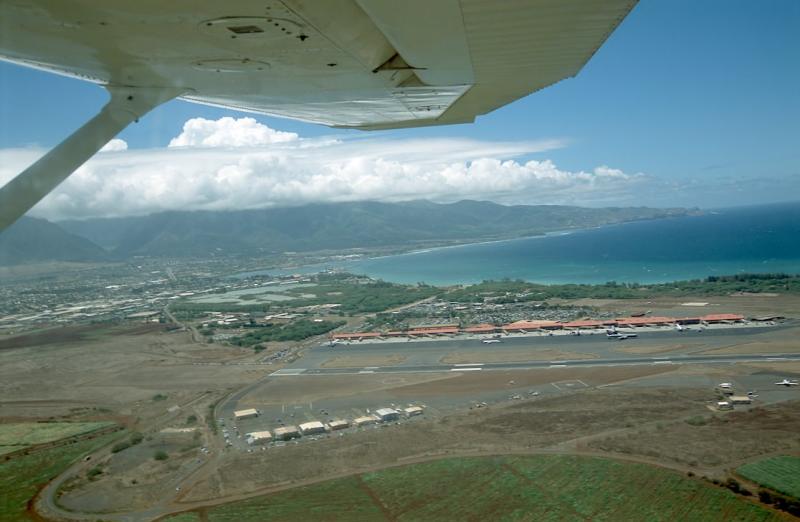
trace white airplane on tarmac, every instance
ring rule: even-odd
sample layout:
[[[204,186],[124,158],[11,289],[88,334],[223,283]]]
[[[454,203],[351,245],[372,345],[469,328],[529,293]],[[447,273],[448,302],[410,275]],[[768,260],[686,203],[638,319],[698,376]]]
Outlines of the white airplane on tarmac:
[[[776,385],[787,386],[796,386],[800,385],[797,380],[791,380],[784,378],[784,379],[778,382],[774,383]]]
[[[108,90],[110,100],[93,118],[0,189],[0,232],[12,224],[126,127],[166,101],[177,99],[343,128],[375,130],[473,122],[478,117],[578,73],[634,7],[637,0],[517,0],[509,3],[486,0],[245,0],[174,2],[159,0],[1,0],[0,60],[92,82]]]

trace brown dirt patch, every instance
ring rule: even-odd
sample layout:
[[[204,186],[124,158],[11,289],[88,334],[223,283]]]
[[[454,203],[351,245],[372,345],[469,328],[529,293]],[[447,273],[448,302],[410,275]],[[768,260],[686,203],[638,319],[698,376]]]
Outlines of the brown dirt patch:
[[[706,346],[704,343],[695,343],[689,344],[683,343],[681,344],[663,345],[653,346],[635,345],[628,345],[616,348],[612,350],[619,353],[634,354],[655,354],[666,353],[674,351],[690,349],[695,349],[699,350]]]
[[[114,335],[140,335],[156,333],[164,330],[165,325],[156,323],[140,323],[123,326],[111,326],[107,324],[98,324],[58,327],[6,338],[0,340],[0,350],[51,345],[63,345],[90,342],[97,340],[99,336]]]
[[[49,329],[33,333],[29,333],[0,340],[0,350],[37,346],[60,344],[77,343],[85,340],[89,334],[102,328],[96,325],[84,325],[80,326],[71,326]]]
[[[575,368],[558,368],[538,370],[465,372],[464,373],[452,372],[453,378],[409,385],[397,388],[392,392],[402,396],[420,397],[450,395],[476,394],[486,390],[496,390],[511,386],[509,382],[514,381],[513,387],[533,386],[563,381],[580,379],[590,387],[673,371],[678,365],[671,368],[664,365],[651,366]]]
[[[796,353],[800,352],[800,342],[793,340],[781,340],[752,342],[737,344],[719,348],[704,351],[699,353],[710,355],[735,354],[790,353]]]
[[[274,450],[249,454],[232,453],[221,465],[217,476],[226,491],[252,491],[259,488],[289,484],[312,478],[346,472],[361,472],[418,458],[428,458],[456,453],[479,452],[489,453],[552,447],[574,439],[653,422],[664,421],[707,411],[704,406],[707,390],[692,389],[644,388],[634,390],[619,388],[601,388],[545,399],[525,400],[473,410],[456,415],[424,419],[385,429],[370,429],[317,441],[312,444],[291,445]],[[183,500],[205,502],[216,495],[214,481],[210,480],[191,489]]]
[[[778,451],[793,452],[800,450],[800,401],[792,401],[764,407],[757,407],[750,410],[709,415],[705,425],[690,425],[681,419],[591,441],[588,445],[591,449],[637,455],[701,467],[735,467],[739,462],[753,457]]]
[[[366,355],[362,356],[356,355],[346,355],[333,357],[325,362],[321,366],[325,368],[356,368],[372,366],[391,366],[399,364],[405,361],[408,357],[398,354],[390,354],[386,355]]]
[[[543,349],[539,350],[531,350],[526,352],[514,351],[489,351],[477,353],[471,352],[451,352],[440,359],[440,362],[448,364],[481,363],[518,362],[524,362],[538,360],[566,360],[589,359],[597,358],[596,354],[577,352],[563,351],[551,349]]]

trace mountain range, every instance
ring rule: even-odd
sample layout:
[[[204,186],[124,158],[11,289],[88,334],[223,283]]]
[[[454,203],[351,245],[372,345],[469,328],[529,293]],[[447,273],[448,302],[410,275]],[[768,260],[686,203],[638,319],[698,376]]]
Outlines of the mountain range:
[[[467,200],[449,204],[415,201],[399,203],[362,202],[306,205],[298,207],[232,211],[171,211],[136,217],[72,220],[53,223],[41,219],[23,218],[0,235],[0,264],[56,260],[67,261],[93,261],[122,260],[135,255],[159,257],[201,257],[217,253],[255,255],[294,251],[336,250],[360,247],[380,247],[442,242],[463,242],[529,236],[560,230],[592,227],[609,224],[684,215],[690,211],[685,209],[621,208],[590,208],[548,205],[528,206],[524,205],[508,206],[487,202]]]

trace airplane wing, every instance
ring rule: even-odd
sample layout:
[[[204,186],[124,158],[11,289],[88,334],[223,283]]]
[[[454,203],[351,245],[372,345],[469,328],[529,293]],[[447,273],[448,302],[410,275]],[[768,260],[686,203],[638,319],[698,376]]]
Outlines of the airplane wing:
[[[115,85],[177,88],[185,91],[182,99],[335,126],[374,129],[471,122],[474,118],[577,73],[636,4],[630,0],[324,0],[135,1],[107,0],[2,0],[0,14],[4,19],[0,58],[99,83]]]
[[[104,85],[111,95],[109,103],[92,119],[0,190],[0,232],[56,187],[120,131],[158,105],[174,98],[345,128],[382,129],[471,122],[478,116],[576,74],[636,4],[634,0],[229,0],[136,0],[0,0],[0,59]]]

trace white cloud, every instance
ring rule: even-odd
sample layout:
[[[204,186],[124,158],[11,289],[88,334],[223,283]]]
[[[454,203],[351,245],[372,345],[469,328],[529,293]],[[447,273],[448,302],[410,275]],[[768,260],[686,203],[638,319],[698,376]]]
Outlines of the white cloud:
[[[300,205],[305,203],[368,200],[393,201],[423,199],[445,202],[468,198],[520,204],[617,204],[629,198],[644,177],[640,174],[631,175],[604,165],[589,171],[566,171],[547,160],[520,161],[515,158],[565,146],[562,140],[532,142],[490,142],[459,138],[389,140],[378,134],[363,138],[341,140],[321,139],[299,139],[295,134],[278,132],[249,118],[223,118],[215,122],[199,119],[188,120],[181,134],[167,148],[125,151],[95,156],[34,209],[34,214],[52,219],[132,215],[172,209],[236,209]],[[45,152],[29,149],[0,150],[0,183],[8,180]]]
[[[115,139],[110,140],[106,145],[101,148],[100,152],[115,152],[124,151],[128,149],[128,145],[126,141],[118,138],[113,138]]]
[[[202,118],[194,118],[185,122],[182,133],[170,141],[169,147],[255,147],[293,141],[298,139],[298,135],[294,133],[275,130],[248,117],[235,119],[230,117],[224,117],[217,120],[210,120]]]

